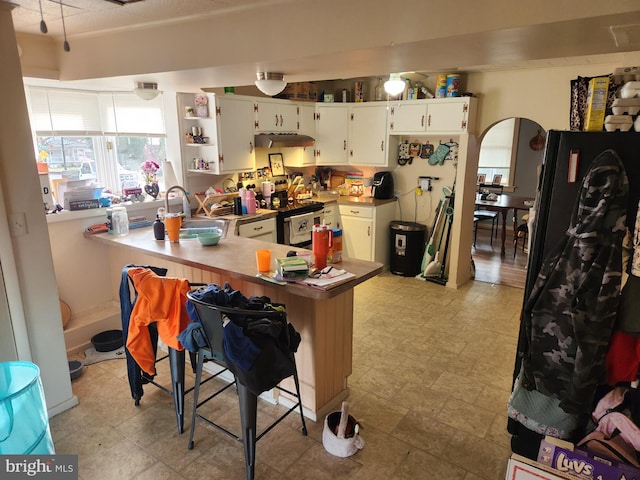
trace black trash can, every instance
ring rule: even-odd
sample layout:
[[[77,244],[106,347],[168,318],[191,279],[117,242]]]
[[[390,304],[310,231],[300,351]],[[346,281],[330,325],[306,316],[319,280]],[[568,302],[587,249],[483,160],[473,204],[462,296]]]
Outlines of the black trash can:
[[[405,276],[415,276],[420,273],[423,254],[424,253],[426,238],[426,226],[415,222],[393,221],[390,224],[391,247],[390,270],[393,274]]]

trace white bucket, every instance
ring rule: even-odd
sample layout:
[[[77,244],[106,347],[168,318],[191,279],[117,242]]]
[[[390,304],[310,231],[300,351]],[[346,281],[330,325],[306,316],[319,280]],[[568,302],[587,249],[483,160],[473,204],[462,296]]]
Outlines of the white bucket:
[[[337,434],[342,412],[337,411],[331,413],[325,417],[322,439],[324,448],[332,455],[340,457],[348,457],[353,455],[360,449],[364,448],[364,441],[359,435],[359,426],[354,417],[349,414],[345,431],[344,438],[340,438]]]

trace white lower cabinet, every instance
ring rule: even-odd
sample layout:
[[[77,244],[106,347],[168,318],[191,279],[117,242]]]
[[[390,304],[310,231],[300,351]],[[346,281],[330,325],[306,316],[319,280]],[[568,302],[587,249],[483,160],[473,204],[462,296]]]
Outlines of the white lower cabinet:
[[[340,213],[337,203],[332,203],[330,204],[325,204],[322,212],[323,214],[324,224],[332,228],[341,228]]]
[[[390,259],[389,224],[394,219],[396,212],[396,202],[390,202],[376,206],[348,204],[339,206],[340,218],[343,231],[343,256],[364,260],[380,262],[388,267]]]
[[[277,243],[276,222],[275,218],[266,219],[247,223],[239,224],[237,231],[238,236],[250,238],[275,243]]]

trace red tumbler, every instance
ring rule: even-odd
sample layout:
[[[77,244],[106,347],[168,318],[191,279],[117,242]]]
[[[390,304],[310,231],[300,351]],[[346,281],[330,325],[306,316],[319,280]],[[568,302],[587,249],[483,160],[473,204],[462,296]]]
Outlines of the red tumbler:
[[[332,231],[329,226],[316,224],[313,228],[312,233],[312,249],[314,257],[314,265],[316,269],[324,269],[327,265],[327,259],[329,251],[332,245]]]

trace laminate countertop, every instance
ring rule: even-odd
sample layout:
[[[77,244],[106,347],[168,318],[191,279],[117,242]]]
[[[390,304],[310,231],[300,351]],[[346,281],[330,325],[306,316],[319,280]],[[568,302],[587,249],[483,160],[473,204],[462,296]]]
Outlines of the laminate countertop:
[[[111,247],[127,248],[137,252],[203,270],[217,273],[228,279],[238,279],[281,289],[297,296],[319,299],[330,298],[350,289],[383,271],[383,265],[379,263],[347,258],[335,266],[356,275],[349,281],[326,290],[299,284],[292,283],[282,286],[270,283],[256,277],[256,249],[271,249],[271,268],[275,270],[275,259],[285,257],[289,251],[309,252],[307,250],[233,235],[229,232],[216,246],[202,246],[196,238],[180,239],[180,243],[170,243],[167,238],[163,241],[155,240],[152,227],[133,229],[126,236],[115,236],[107,233],[97,234],[84,233],[86,238],[103,243]]]

